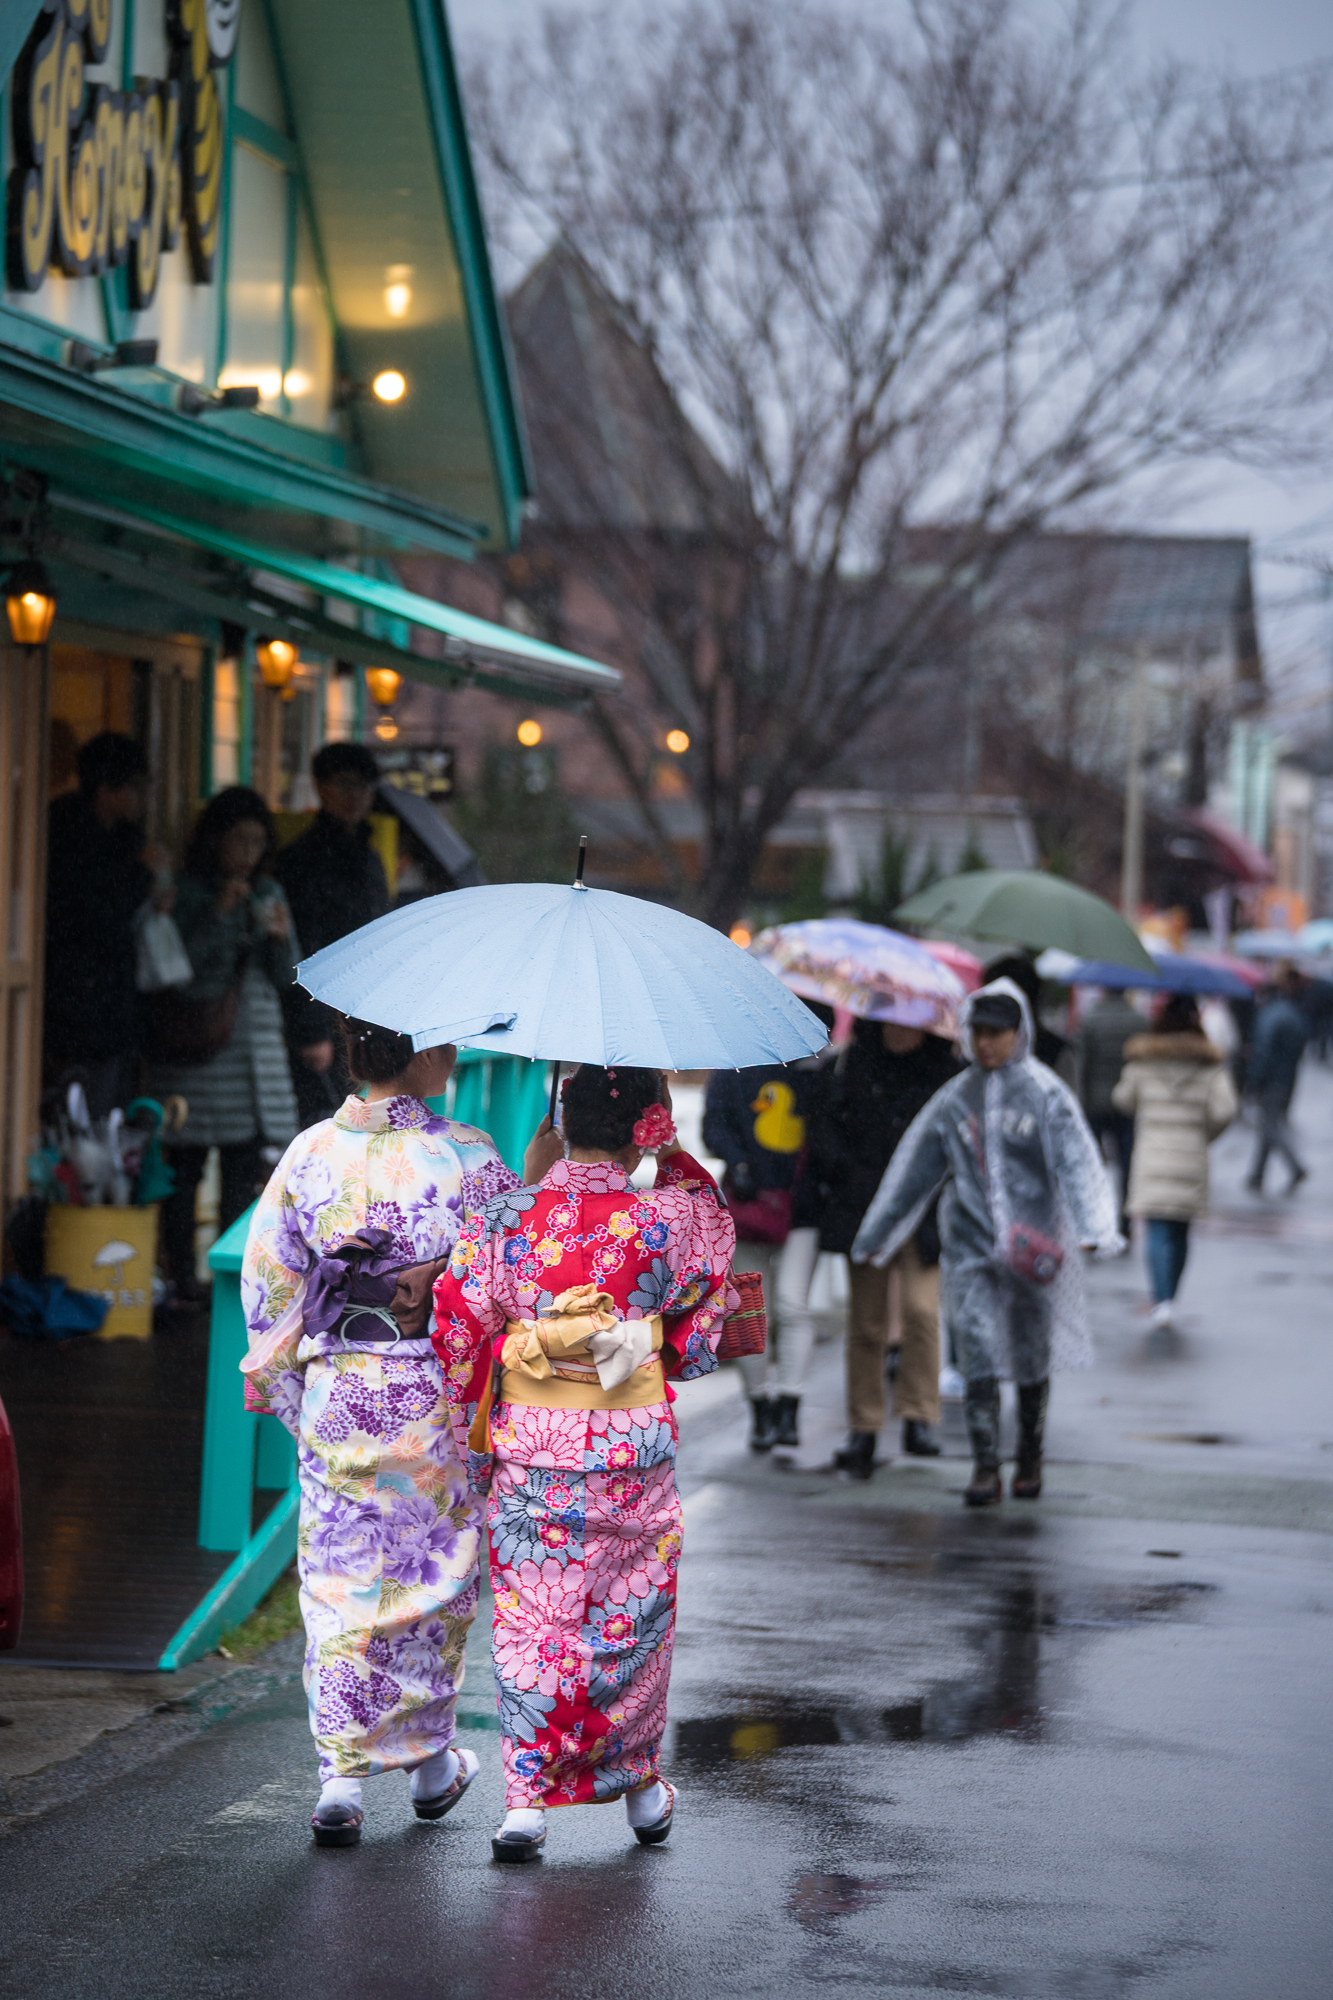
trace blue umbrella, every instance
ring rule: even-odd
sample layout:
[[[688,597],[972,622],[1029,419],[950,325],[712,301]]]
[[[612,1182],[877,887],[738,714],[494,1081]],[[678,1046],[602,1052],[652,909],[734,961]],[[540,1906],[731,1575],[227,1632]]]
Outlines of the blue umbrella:
[[[622,894],[577,885],[501,884],[460,889],[419,901],[375,921],[302,962],[296,976],[313,996],[342,1012],[408,1034],[418,1049],[450,1042],[531,1058],[673,1069],[732,1068],[798,1059],[825,1045],[828,1034],[813,1014],[767,968],[718,931],[674,910]]]
[[[1061,979],[1061,983],[1073,985],[1095,985],[1111,990],[1162,991],[1193,995],[1213,995],[1243,999],[1252,998],[1252,992],[1237,975],[1183,955],[1163,954],[1155,958],[1155,974],[1148,975],[1124,966],[1098,961],[1082,961]]]

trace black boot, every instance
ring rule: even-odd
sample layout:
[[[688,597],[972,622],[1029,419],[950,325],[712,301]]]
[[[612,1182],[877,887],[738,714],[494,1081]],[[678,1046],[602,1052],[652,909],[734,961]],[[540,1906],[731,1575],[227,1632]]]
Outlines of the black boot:
[[[904,1419],[902,1427],[902,1451],[909,1455],[931,1457],[940,1456],[941,1446],[931,1437],[929,1427],[925,1422],[913,1419]]]
[[[867,1482],[873,1474],[877,1436],[875,1432],[853,1431],[849,1433],[848,1445],[834,1453],[834,1465],[855,1479]]]
[[[766,1395],[751,1397],[752,1426],[749,1444],[751,1450],[758,1453],[764,1453],[771,1450],[776,1440],[776,1403]]]
[[[1019,1429],[1017,1460],[1011,1491],[1014,1498],[1037,1499],[1041,1494],[1044,1427],[1049,1393],[1049,1379],[1044,1379],[1036,1383],[1020,1385],[1017,1391]]]
[[[965,1504],[973,1508],[997,1504],[1004,1496],[999,1464],[1000,1398],[998,1378],[991,1376],[967,1381],[965,1411],[974,1460],[973,1478],[964,1494]]]
[[[800,1443],[797,1419],[800,1399],[795,1396],[783,1394],[775,1398],[775,1427],[774,1444],[783,1447],[798,1447]]]

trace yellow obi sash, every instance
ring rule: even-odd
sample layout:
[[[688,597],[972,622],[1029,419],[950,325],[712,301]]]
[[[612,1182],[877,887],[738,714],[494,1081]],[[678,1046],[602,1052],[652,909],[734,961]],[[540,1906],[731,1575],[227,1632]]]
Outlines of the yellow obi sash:
[[[664,1326],[660,1314],[647,1319],[653,1352],[650,1359],[613,1390],[602,1389],[588,1343],[594,1333],[613,1326],[620,1317],[610,1296],[589,1284],[568,1289],[553,1301],[551,1312],[540,1320],[507,1321],[501,1356],[500,1401],[556,1409],[627,1409],[666,1401],[666,1385],[660,1356]],[[470,1449],[481,1453],[490,1450],[491,1373],[469,1435]]]

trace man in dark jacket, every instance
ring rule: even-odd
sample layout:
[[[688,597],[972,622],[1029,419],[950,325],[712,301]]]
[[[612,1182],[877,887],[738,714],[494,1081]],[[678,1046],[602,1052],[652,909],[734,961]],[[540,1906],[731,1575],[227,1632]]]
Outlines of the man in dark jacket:
[[[919,1111],[961,1067],[949,1043],[922,1030],[893,1023],[857,1021],[853,1039],[838,1070],[827,1130],[815,1133],[811,1165],[826,1187],[820,1248],[846,1255],[897,1145]],[[939,1416],[939,1243],[932,1216],[887,1267],[849,1263],[850,1307],[846,1365],[849,1442],[836,1461],[855,1478],[868,1479],[873,1471],[877,1438],[885,1420],[884,1369],[890,1335],[892,1287],[898,1287],[903,1338],[894,1385],[894,1412],[902,1422],[902,1448],[913,1455],[935,1456],[939,1449],[928,1433]]]
[[[1259,1140],[1247,1185],[1252,1192],[1261,1192],[1269,1154],[1276,1149],[1287,1162],[1291,1177],[1285,1192],[1291,1193],[1308,1174],[1295,1151],[1287,1118],[1308,1034],[1308,1021],[1297,1000],[1301,982],[1290,967],[1281,973],[1257,1012],[1253,1044],[1245,1086],[1256,1098],[1260,1121]]]
[[[1120,1233],[1128,1238],[1130,1233],[1124,1211],[1134,1139],[1134,1120],[1116,1108],[1111,1098],[1123,1067],[1125,1041],[1144,1032],[1145,1017],[1131,1005],[1122,991],[1104,991],[1080,1022],[1075,1039],[1078,1095],[1093,1137],[1102,1151],[1109,1135],[1120,1171]]]
[[[44,1005],[44,1073],[51,1086],[72,1066],[84,1070],[90,1114],[99,1119],[135,1094],[140,1030],[135,958],[135,916],[154,889],[153,870],[145,859],[143,822],[149,766],[141,746],[128,736],[106,731],[84,744],[78,754],[79,789],[53,800],[49,816]]]
[[[295,933],[302,955],[307,957],[388,912],[390,893],[381,861],[372,844],[368,817],[379,781],[379,769],[371,750],[361,745],[338,741],[324,746],[313,757],[311,769],[321,808],[312,826],[279,854],[275,872],[290,905]],[[336,1111],[339,1095],[331,1074],[334,1062],[333,1019],[330,1010],[294,987],[286,1004],[286,1023],[300,1123],[303,1129]]]

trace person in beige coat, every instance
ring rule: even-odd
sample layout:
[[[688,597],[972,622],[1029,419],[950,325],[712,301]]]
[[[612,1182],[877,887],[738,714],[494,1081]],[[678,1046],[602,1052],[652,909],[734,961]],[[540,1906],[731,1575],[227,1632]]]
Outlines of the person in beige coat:
[[[1131,1037],[1124,1046],[1125,1065],[1111,1097],[1116,1108],[1136,1121],[1126,1212],[1145,1218],[1147,1263],[1154,1302],[1152,1316],[1154,1326],[1169,1326],[1188,1253],[1190,1222],[1208,1209],[1208,1146],[1237,1117],[1239,1103],[1223,1052],[1204,1036],[1195,999],[1173,994],[1158,1013],[1152,1032]]]

